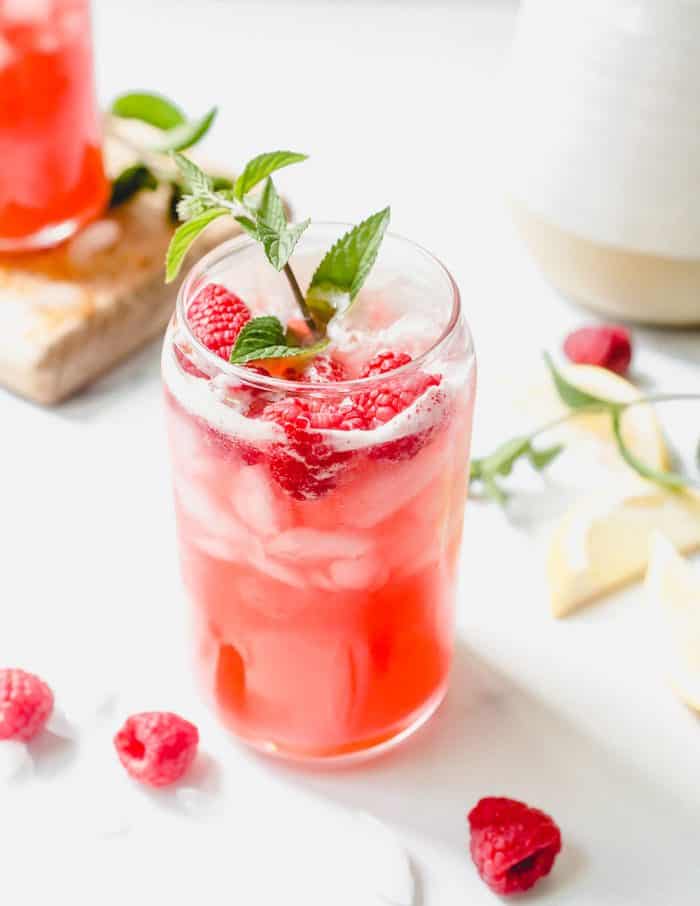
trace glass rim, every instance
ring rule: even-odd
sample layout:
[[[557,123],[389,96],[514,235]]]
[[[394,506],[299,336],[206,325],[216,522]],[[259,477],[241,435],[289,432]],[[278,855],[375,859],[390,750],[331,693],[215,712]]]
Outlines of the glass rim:
[[[459,287],[446,266],[425,247],[397,233],[387,231],[385,238],[397,241],[418,252],[433,264],[446,280],[451,296],[451,310],[449,319],[443,331],[429,347],[409,362],[387,373],[341,381],[315,384],[269,375],[262,375],[243,364],[236,364],[226,361],[206,347],[192,332],[186,315],[188,300],[194,283],[205,275],[213,266],[231,255],[257,244],[256,240],[244,232],[217,245],[193,264],[177,291],[176,310],[179,329],[184,330],[188,342],[207,365],[244,383],[268,390],[320,395],[325,393],[342,394],[361,391],[417,370],[436,357],[439,351],[445,346],[461,322],[465,331],[467,343],[467,372],[472,368],[475,356],[472,334],[466,319],[461,317],[463,313]],[[352,228],[352,224],[336,221],[317,221],[309,226],[337,228],[347,230]]]

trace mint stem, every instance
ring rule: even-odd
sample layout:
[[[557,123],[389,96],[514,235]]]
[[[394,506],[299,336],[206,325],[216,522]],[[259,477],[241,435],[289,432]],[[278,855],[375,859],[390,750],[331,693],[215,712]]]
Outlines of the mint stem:
[[[289,262],[282,269],[304,320],[310,331],[314,341],[318,339],[318,333],[317,326],[306,303],[304,295]],[[254,217],[255,213],[245,202],[237,202],[222,198],[212,192],[208,197],[212,204],[227,208],[234,217],[243,213],[250,217]]]
[[[290,285],[293,294],[300,309],[306,324],[309,328],[314,339],[317,339],[317,327],[309,309],[306,303],[305,298],[290,264],[288,262],[284,267],[284,273]]]
[[[530,440],[573,419],[582,414],[593,414],[610,412],[610,404],[601,403],[588,406],[582,406],[536,428],[527,436]],[[700,401],[700,394],[685,393],[677,394],[663,394],[643,396],[625,403],[614,404],[623,412],[630,407],[646,404],[656,404],[668,402],[691,401]]]

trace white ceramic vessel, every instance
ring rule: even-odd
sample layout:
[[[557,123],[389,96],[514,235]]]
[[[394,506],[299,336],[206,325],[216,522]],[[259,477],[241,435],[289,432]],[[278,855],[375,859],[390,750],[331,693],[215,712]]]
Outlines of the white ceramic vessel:
[[[523,0],[508,85],[507,185],[517,225],[546,276],[565,293],[608,315],[661,324],[700,324],[700,0]]]

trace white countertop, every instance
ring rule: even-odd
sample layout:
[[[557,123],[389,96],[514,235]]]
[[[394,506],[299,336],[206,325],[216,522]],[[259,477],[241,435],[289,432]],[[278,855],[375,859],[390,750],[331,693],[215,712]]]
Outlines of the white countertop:
[[[48,412],[2,393],[2,603],[0,607],[0,662],[39,671],[82,727],[76,742],[47,737],[35,747],[36,777],[0,788],[1,887],[13,906],[45,902],[84,904],[197,902],[246,906],[382,906],[374,869],[394,878],[390,850],[371,843],[356,810],[369,811],[394,831],[412,860],[417,880],[416,906],[478,906],[498,901],[478,879],[468,856],[465,813],[483,795],[512,795],[551,812],[562,828],[566,846],[552,874],[527,901],[562,906],[694,906],[700,895],[700,722],[670,695],[659,676],[638,586],[561,623],[549,617],[540,555],[526,529],[509,524],[499,509],[470,503],[467,511],[454,676],[449,699],[430,724],[395,754],[351,771],[296,771],[246,753],[220,729],[195,696],[186,651],[185,605],[178,575],[158,376],[158,347],[153,345],[76,400]],[[96,22],[100,98],[134,87],[162,89],[194,113],[217,101],[222,112],[208,144],[211,155],[233,165],[277,145],[309,152],[313,160],[279,179],[303,216],[354,221],[391,202],[394,228],[438,252],[462,288],[480,359],[480,394],[474,446],[478,454],[511,433],[498,388],[542,348],[557,349],[567,328],[587,318],[544,285],[515,239],[501,206],[493,134],[498,80],[513,30],[513,2],[252,3],[100,1]],[[129,710],[175,709],[200,725],[205,757],[184,794],[143,795],[123,778],[110,751],[109,734]],[[690,389],[698,383],[699,334],[638,330],[636,371],[668,389]]]

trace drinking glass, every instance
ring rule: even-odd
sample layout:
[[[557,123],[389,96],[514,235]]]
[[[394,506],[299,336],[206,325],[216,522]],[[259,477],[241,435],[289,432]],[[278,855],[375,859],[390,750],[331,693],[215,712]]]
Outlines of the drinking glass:
[[[436,331],[428,347],[394,372],[335,383],[312,384],[273,376],[223,361],[199,342],[187,323],[188,306],[206,283],[222,284],[246,301],[255,314],[281,312],[290,293],[283,278],[269,266],[259,244],[244,236],[225,243],[201,260],[184,281],[163,348],[163,370],[182,574],[195,616],[197,661],[202,684],[227,725],[243,740],[264,751],[296,759],[357,758],[398,743],[430,717],[446,694],[453,646],[455,594],[469,466],[468,462],[475,388],[475,362],[471,338],[461,311],[459,291],[447,270],[424,249],[388,233],[369,278],[353,309],[354,331],[349,344],[401,337],[404,348],[418,349],[428,326]],[[305,401],[337,411],[401,389],[428,376],[430,386],[415,404],[374,430],[310,429],[297,424],[285,432],[266,416],[267,407]],[[299,242],[291,263],[303,286],[323,254],[348,227],[335,224],[312,224]]]
[[[108,193],[100,146],[100,123],[94,95],[89,0],[0,0],[0,251],[17,252],[50,247],[68,238],[104,206]]]

